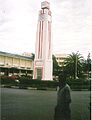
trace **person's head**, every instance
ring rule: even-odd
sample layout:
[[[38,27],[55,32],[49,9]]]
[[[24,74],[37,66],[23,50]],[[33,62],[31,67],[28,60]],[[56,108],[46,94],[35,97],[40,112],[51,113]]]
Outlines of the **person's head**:
[[[62,72],[59,76],[59,87],[65,86],[66,84],[66,76],[64,72]]]

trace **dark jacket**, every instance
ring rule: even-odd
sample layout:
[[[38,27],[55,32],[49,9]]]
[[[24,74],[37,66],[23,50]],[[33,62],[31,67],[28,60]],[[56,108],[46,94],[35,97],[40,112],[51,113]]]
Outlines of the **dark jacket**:
[[[71,120],[71,114],[70,105],[71,101],[70,88],[68,84],[64,85],[66,86],[61,86],[58,91],[57,98],[57,104],[55,108],[55,111],[54,120]]]
[[[63,107],[64,109],[64,107],[68,107],[69,105],[71,102],[70,88],[68,84],[67,83],[64,87],[60,87],[58,91],[57,98],[57,105]],[[67,105],[68,105],[68,106],[67,106]]]

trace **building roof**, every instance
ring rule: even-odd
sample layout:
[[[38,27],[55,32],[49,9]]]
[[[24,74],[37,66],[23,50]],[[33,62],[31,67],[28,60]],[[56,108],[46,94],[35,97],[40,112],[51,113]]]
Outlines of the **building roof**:
[[[32,56],[29,57],[21,55],[9,53],[0,51],[0,55],[12,57],[19,58],[32,60]]]
[[[65,58],[69,55],[67,54],[55,54],[55,57],[61,57],[59,58],[64,57],[65,57]]]

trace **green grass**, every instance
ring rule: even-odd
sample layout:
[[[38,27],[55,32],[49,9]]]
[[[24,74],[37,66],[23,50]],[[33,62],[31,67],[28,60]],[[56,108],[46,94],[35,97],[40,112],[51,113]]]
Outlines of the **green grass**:
[[[56,104],[57,95],[57,91],[50,91],[32,90],[15,89],[7,88],[2,88],[1,93],[1,120],[53,120],[54,113],[54,109]],[[73,91],[71,92],[72,98],[72,102],[71,106],[72,114],[72,120],[90,120],[89,115],[90,117],[90,112],[88,108],[88,107],[90,100],[90,92],[88,91]]]

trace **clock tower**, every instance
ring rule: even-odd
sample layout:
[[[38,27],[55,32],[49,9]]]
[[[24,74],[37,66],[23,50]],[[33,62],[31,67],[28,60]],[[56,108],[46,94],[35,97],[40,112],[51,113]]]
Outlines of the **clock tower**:
[[[52,48],[51,33],[51,26],[52,18],[50,8],[50,3],[46,1],[45,1],[41,3],[41,10],[39,12],[38,22],[37,29],[36,39],[35,52],[34,68],[33,78],[35,79],[48,80],[52,80]]]

